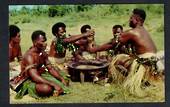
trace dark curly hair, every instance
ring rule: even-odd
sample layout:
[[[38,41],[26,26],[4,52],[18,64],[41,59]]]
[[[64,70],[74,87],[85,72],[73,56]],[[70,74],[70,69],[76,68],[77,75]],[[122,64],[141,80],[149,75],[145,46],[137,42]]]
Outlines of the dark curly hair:
[[[81,33],[86,33],[86,29],[88,28],[91,29],[91,26],[89,25],[83,25],[81,28]]]
[[[33,32],[31,37],[32,41],[33,41],[37,40],[40,35],[42,35],[44,37],[45,41],[47,40],[46,35],[47,34],[43,31],[41,30],[37,30]]]
[[[145,21],[146,15],[145,11],[142,9],[135,8],[133,11],[133,14],[135,14],[139,16],[141,18],[142,18],[143,21]]]
[[[15,25],[10,25],[9,28],[10,40],[12,40],[10,39],[17,36],[17,33],[21,32],[20,31],[19,27],[18,27]]]
[[[59,22],[55,24],[52,26],[52,33],[55,37],[56,32],[58,32],[60,27],[66,28],[66,26],[63,22]]]
[[[114,29],[116,29],[116,31],[119,27],[122,31],[123,29],[124,28],[120,25],[115,25],[111,28]]]

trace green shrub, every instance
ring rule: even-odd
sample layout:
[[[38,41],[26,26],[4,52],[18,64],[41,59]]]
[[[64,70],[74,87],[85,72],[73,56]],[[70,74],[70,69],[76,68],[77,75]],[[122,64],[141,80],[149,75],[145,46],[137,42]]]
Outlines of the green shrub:
[[[50,17],[59,16],[63,16],[73,11],[73,10],[72,6],[64,5],[56,5],[54,6],[49,6],[48,11],[48,16]]]
[[[162,24],[155,30],[158,32],[164,32],[164,25]]]
[[[22,23],[30,23],[31,21],[32,20],[28,17],[24,17],[21,22]]]
[[[18,19],[17,21],[14,21],[14,24],[18,24],[19,23]]]

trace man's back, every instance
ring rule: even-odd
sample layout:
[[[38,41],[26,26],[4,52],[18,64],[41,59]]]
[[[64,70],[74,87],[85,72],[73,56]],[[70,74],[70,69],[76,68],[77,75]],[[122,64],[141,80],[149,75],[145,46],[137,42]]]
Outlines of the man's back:
[[[155,53],[156,51],[156,47],[149,34],[145,29],[143,26],[138,26],[140,27],[137,27],[128,31],[123,34],[122,38],[126,38],[125,42],[126,41],[130,41],[133,45],[134,44],[136,51],[137,54],[149,53],[152,52],[150,53]],[[124,37],[127,36],[129,37]]]

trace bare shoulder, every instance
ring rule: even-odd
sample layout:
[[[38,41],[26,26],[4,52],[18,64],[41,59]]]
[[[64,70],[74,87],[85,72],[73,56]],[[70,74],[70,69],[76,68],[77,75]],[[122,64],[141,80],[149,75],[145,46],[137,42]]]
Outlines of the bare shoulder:
[[[134,37],[139,37],[140,35],[140,31],[138,29],[134,28],[135,29],[131,29],[124,32],[123,33],[122,35]]]
[[[28,51],[24,54],[23,58],[23,62],[24,61],[28,63],[33,63],[34,61],[34,54],[29,51]]]

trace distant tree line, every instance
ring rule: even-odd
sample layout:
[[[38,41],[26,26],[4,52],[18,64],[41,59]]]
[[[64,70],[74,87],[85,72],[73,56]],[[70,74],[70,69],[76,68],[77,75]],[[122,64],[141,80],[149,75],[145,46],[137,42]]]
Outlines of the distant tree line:
[[[26,14],[33,15],[38,15],[36,16],[43,15],[48,15],[49,17],[62,16],[67,15],[73,13],[79,13],[84,12],[93,11],[97,12],[95,14],[107,15],[113,13],[118,15],[123,14],[129,14],[129,10],[130,12],[132,8],[137,8],[135,7],[146,9],[144,10],[150,11],[157,14],[160,14],[164,12],[162,8],[163,8],[163,5],[151,4],[143,4],[139,5],[131,4],[129,7],[129,4],[118,4],[120,5],[115,4],[111,4],[107,5],[107,6],[103,4],[102,5],[98,5],[92,4],[94,5],[50,5],[46,6],[40,5],[33,6],[33,8],[29,8],[25,6],[24,6],[20,9],[19,10],[15,9],[10,10],[9,13],[11,16],[15,16],[19,14],[24,15],[28,15]]]

